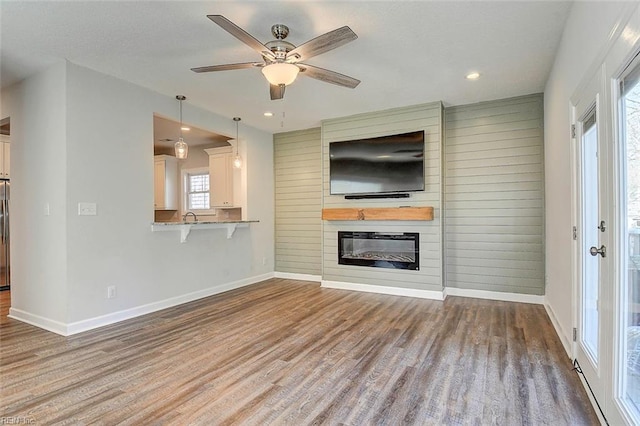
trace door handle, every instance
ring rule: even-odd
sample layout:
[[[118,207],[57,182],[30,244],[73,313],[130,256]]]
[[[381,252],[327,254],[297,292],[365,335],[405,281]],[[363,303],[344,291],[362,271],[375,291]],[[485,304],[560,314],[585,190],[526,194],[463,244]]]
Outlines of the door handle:
[[[594,256],[601,255],[604,259],[606,256],[606,246],[602,245],[599,250],[597,247],[593,246],[589,250],[591,255]]]

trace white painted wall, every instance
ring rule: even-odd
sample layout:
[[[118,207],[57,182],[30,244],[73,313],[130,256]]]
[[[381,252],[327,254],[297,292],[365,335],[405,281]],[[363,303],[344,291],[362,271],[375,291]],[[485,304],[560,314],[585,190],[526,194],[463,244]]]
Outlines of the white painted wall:
[[[62,63],[45,72],[3,90],[0,116],[11,118],[11,161],[12,165],[10,210],[11,222],[12,303],[14,307],[27,310],[34,315],[57,322],[64,322],[66,318],[67,271],[66,234],[66,95],[65,90],[66,66]],[[50,216],[44,216],[44,207],[47,202],[50,208]],[[26,139],[34,143],[25,143]]]
[[[273,139],[272,135],[265,137],[263,133],[241,125],[239,152],[243,159],[243,166],[239,173],[247,178],[240,180],[242,184],[247,183],[247,189],[241,188],[240,193],[246,195],[246,200],[241,200],[241,204],[247,206],[247,212],[242,211],[243,219],[257,219],[261,220],[261,226],[252,226],[250,237],[251,252],[250,256],[251,262],[241,260],[248,276],[274,271],[275,259],[274,249],[275,243],[274,167],[273,146]],[[233,175],[235,180],[237,175]]]
[[[578,85],[600,55],[607,44],[611,31],[628,3],[612,2],[575,2],[567,20],[561,43],[551,72],[545,88],[544,120],[545,124],[545,177],[546,207],[545,211],[546,231],[546,294],[547,302],[557,323],[563,342],[567,348],[572,326],[572,308],[574,301],[572,297],[571,253],[572,243],[571,196],[570,113],[571,104],[570,99]]]
[[[15,279],[13,308],[69,324],[129,310],[236,282],[246,282],[257,276],[273,273],[273,167],[271,135],[245,126],[242,130],[245,184],[249,194],[247,218],[261,220],[247,229],[238,229],[232,239],[227,240],[225,230],[193,231],[185,244],[180,244],[178,232],[152,233],[153,205],[153,112],[169,117],[175,113],[175,99],[73,64],[68,63],[29,79],[9,90],[8,103],[3,92],[3,116],[11,116],[15,155],[12,159],[15,189],[24,192],[14,201],[14,216],[28,216],[13,223],[14,255],[13,271]],[[234,134],[234,121],[185,104],[184,114],[194,126],[224,134]],[[77,204],[82,201],[97,202],[98,216],[77,216]],[[117,285],[117,299],[106,299],[106,287]],[[48,199],[52,204],[52,216],[44,217],[42,205]],[[55,232],[47,233],[51,222],[55,219]]]

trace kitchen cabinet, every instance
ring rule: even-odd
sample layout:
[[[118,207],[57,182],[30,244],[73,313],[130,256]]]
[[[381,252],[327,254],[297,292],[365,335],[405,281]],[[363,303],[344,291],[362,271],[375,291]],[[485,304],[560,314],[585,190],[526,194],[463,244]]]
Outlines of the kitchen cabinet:
[[[3,145],[2,152],[2,176],[7,179],[10,178],[10,142],[6,142],[1,145]]]
[[[0,179],[10,179],[10,141],[8,136],[2,134],[2,138],[0,140]]]
[[[233,161],[234,157],[232,147],[227,147],[205,149],[209,157],[210,193],[210,208],[225,208],[234,206],[234,184]]]
[[[168,155],[156,155],[154,158],[154,210],[178,210],[178,166],[176,158]]]

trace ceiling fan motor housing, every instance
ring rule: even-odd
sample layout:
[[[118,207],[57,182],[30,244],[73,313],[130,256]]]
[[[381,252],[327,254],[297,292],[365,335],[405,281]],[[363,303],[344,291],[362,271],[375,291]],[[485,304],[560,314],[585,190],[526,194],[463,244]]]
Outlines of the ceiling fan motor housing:
[[[273,53],[277,61],[284,61],[291,50],[295,49],[296,46],[284,40],[289,34],[289,29],[286,25],[282,24],[276,24],[271,27],[271,33],[277,39],[266,43],[265,46],[270,49]]]

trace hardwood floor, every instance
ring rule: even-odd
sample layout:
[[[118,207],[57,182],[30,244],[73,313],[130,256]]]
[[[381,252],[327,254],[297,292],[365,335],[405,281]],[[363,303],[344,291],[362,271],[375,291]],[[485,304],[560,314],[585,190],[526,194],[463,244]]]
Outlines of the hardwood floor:
[[[5,319],[9,312],[10,306],[10,291],[0,291],[0,323],[1,325],[3,319]]]
[[[67,338],[6,318],[4,310],[0,325],[0,418],[16,416],[40,424],[233,424],[432,425],[594,425],[599,423],[542,306],[451,297],[444,302],[320,288],[318,284],[274,279],[261,283]]]

